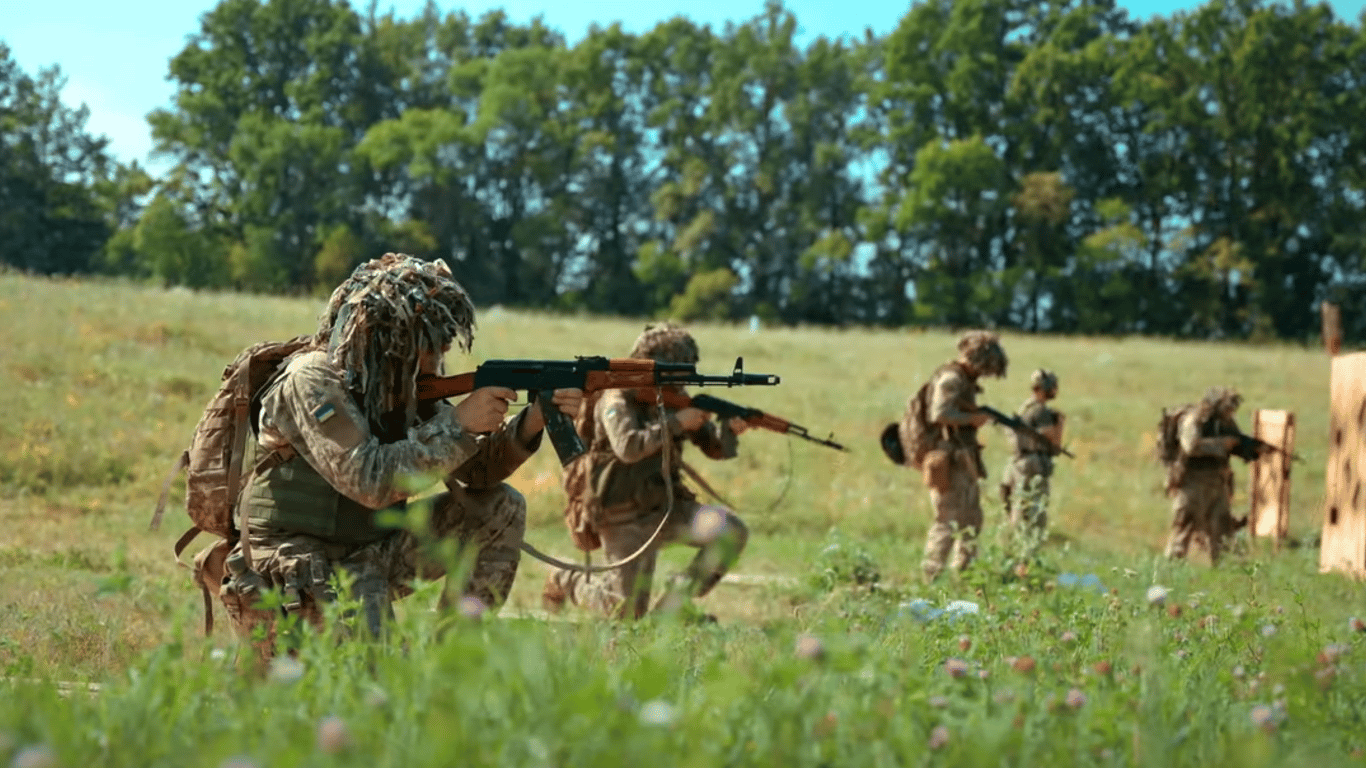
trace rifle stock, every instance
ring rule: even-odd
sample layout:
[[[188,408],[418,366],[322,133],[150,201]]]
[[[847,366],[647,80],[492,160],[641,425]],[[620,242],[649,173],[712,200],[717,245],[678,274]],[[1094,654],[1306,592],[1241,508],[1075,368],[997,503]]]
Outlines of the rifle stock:
[[[1027,425],[1017,418],[1005,414],[989,406],[979,405],[978,410],[988,415],[997,423],[1034,438],[1043,443],[1050,446],[1054,455],[1060,454],[1075,458],[1067,449],[1055,444],[1051,440],[1035,429]]]
[[[598,357],[578,357],[573,360],[490,360],[478,366],[475,371],[451,376],[422,376],[417,379],[418,399],[425,401],[459,396],[483,387],[495,386],[528,391],[533,402],[539,399],[549,403],[556,389],[579,389],[587,393],[607,389],[651,388],[667,384],[705,386],[770,386],[780,383],[780,377],[772,374],[752,374],[743,372],[743,358],[737,358],[733,372],[728,375],[699,374],[693,364],[661,362],[635,358],[610,358]],[[574,427],[572,419],[554,407],[542,407],[548,435],[563,466],[586,451]]]

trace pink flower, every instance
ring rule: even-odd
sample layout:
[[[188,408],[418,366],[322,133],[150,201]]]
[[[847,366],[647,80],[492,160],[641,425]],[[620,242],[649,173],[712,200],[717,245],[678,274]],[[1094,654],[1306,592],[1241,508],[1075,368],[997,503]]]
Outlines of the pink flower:
[[[1065,700],[1066,704],[1073,709],[1078,709],[1084,705],[1087,701],[1087,696],[1079,689],[1073,688],[1068,691]]]
[[[316,741],[318,749],[327,754],[337,755],[350,745],[350,736],[344,721],[337,715],[329,715],[321,720],[318,725],[316,735]]]
[[[969,665],[966,661],[956,658],[950,658],[945,663],[945,669],[948,674],[955,678],[961,678],[968,674],[969,670]]]
[[[950,733],[947,727],[943,725],[938,725],[932,731],[928,743],[930,749],[937,750],[947,745],[950,739]]]

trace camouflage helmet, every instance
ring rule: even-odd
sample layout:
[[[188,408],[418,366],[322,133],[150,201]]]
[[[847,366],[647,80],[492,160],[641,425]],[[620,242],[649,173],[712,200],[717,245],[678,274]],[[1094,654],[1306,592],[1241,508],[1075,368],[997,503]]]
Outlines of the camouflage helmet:
[[[416,402],[416,382],[422,352],[439,354],[454,343],[467,353],[471,347],[475,324],[473,303],[443,260],[427,261],[404,254],[389,253],[360,265],[332,294],[320,318],[314,344],[327,350],[329,360],[344,371],[350,387],[363,398],[362,406],[373,418],[401,404],[412,410]]]
[[[973,330],[964,334],[958,342],[959,360],[970,365],[980,375],[1002,377],[1006,375],[1008,359],[996,333],[982,330]]]
[[[1051,393],[1057,391],[1058,385],[1058,379],[1055,373],[1042,368],[1032,371],[1030,381],[1032,389]]]
[[[1234,413],[1239,408],[1242,402],[1242,396],[1233,388],[1216,386],[1208,389],[1201,402],[1201,410],[1206,414]]]
[[[660,362],[695,363],[699,360],[698,344],[688,331],[670,322],[648,324],[636,341],[630,354],[632,358],[653,359]]]

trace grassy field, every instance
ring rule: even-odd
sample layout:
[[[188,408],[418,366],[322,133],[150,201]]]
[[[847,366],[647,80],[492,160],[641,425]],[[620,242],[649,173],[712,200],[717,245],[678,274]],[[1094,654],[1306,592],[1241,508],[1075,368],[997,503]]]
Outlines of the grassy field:
[[[737,572],[793,576],[795,584],[724,584],[705,602],[720,626],[571,624],[510,617],[537,604],[544,568],[526,558],[505,618],[455,622],[429,612],[430,589],[406,601],[396,644],[339,647],[322,637],[265,681],[227,673],[236,646],[222,629],[209,641],[199,636],[200,597],[169,553],[184,519],[180,478],[162,531],[146,530],[159,488],[229,360],[251,342],[312,331],[322,301],[175,291],[0,275],[0,578],[0,668],[11,683],[0,683],[0,765],[423,765],[615,765],[655,760],[677,765],[1359,764],[1366,741],[1366,634],[1352,630],[1352,616],[1366,617],[1366,595],[1358,581],[1317,572],[1327,435],[1327,358],[1319,348],[1005,335],[1011,375],[986,382],[985,402],[1011,411],[1026,397],[1029,371],[1042,365],[1058,372],[1074,461],[1062,459],[1054,481],[1051,537],[1032,573],[1016,576],[995,541],[1002,517],[995,503],[995,477],[1005,458],[1005,434],[987,428],[987,547],[971,574],[925,587],[916,579],[929,508],[919,478],[888,463],[875,437],[934,368],[952,355],[955,336],[946,333],[696,325],[704,372],[724,373],[741,354],[749,371],[781,374],[781,386],[725,392],[851,446],[847,455],[771,433],[748,433],[734,462],[691,461],[737,508],[754,534]],[[1161,407],[1193,400],[1214,384],[1236,386],[1244,395],[1243,428],[1256,408],[1292,409],[1299,423],[1289,545],[1278,553],[1252,543],[1217,569],[1160,559],[1169,517],[1151,448]],[[491,358],[626,354],[642,323],[509,312],[483,308],[473,356],[447,359],[452,372]],[[560,522],[559,464],[546,448],[510,481],[528,497],[532,543],[563,558],[576,555]],[[911,605],[972,600],[978,615],[924,619]],[[53,680],[98,683],[99,694],[63,692]],[[1246,509],[1246,469],[1239,463],[1235,511]],[[873,587],[853,583],[860,563],[881,575]],[[1076,588],[1071,574],[1094,575],[1101,589]],[[681,564],[689,552],[666,552],[665,565]],[[1148,600],[1153,584],[1169,590],[1163,601]]]

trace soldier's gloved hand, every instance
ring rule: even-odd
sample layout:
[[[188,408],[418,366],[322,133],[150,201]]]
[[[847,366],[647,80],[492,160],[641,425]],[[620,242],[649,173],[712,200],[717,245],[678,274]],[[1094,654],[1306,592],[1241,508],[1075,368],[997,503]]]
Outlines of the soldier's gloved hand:
[[[675,418],[684,432],[691,432],[700,428],[707,420],[708,416],[707,412],[697,408],[691,407],[687,407],[677,411],[674,415]]]
[[[733,417],[726,422],[731,432],[736,435],[741,434],[749,428],[749,423],[739,417]]]
[[[975,411],[969,415],[969,424],[973,427],[980,428],[991,420],[991,416],[985,412]]]
[[[508,410],[510,402],[517,400],[517,391],[505,387],[489,386],[474,390],[455,406],[455,415],[462,428],[468,432],[479,433],[492,432],[502,424]]]

